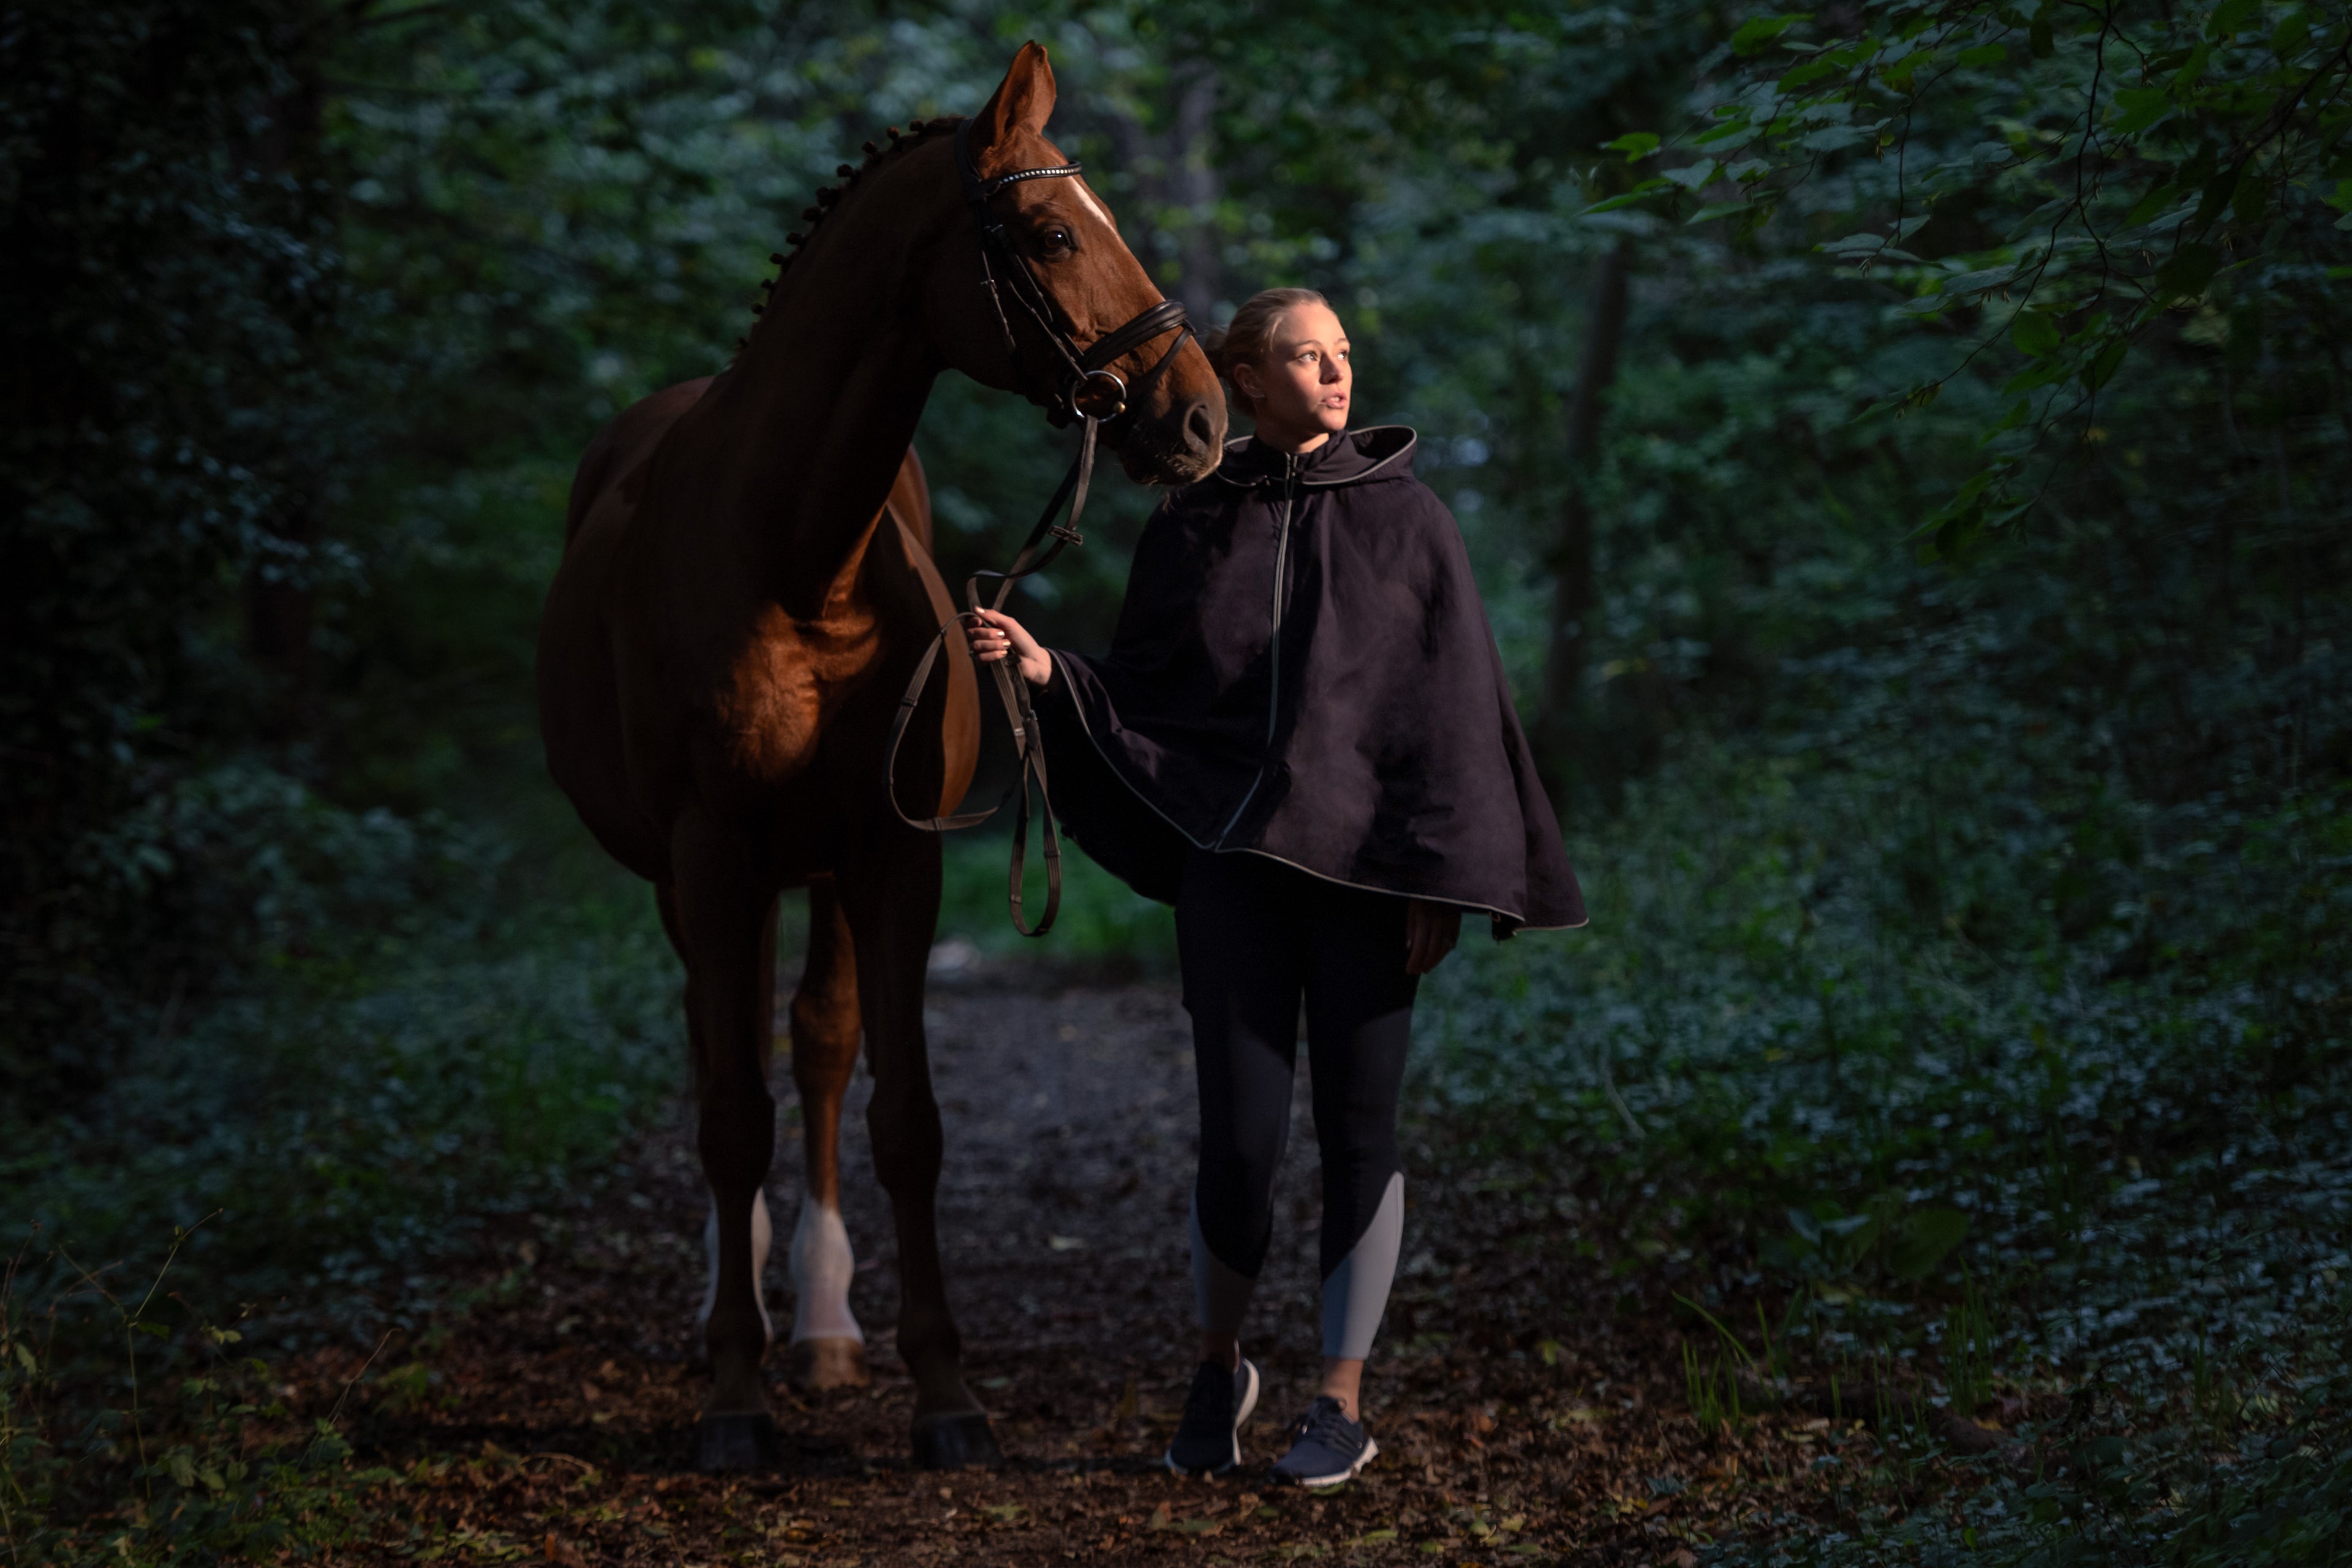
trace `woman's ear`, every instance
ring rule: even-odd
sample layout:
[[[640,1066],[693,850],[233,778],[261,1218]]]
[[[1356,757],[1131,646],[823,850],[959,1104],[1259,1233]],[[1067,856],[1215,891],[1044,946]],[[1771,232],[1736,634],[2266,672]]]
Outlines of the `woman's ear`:
[[[1255,366],[1245,363],[1235,363],[1231,369],[1230,381],[1246,408],[1253,409],[1264,395],[1264,388]]]

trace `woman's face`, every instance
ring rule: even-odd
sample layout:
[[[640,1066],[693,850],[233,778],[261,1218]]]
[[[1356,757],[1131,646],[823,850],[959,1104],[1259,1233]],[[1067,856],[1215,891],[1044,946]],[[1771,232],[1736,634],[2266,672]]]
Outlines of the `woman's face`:
[[[1302,451],[1316,447],[1348,426],[1352,383],[1349,342],[1336,313],[1324,305],[1309,303],[1293,307],[1277,319],[1268,351],[1258,363],[1234,367],[1235,385],[1252,400],[1251,412],[1260,438],[1283,450]]]

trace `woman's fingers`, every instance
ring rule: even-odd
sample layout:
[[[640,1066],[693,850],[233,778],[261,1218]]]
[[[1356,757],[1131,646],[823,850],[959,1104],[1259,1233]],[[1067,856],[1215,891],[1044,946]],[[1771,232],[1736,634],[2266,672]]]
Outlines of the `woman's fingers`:
[[[980,609],[963,613],[970,646],[979,661],[993,663],[1015,656],[1017,671],[1029,684],[1042,688],[1050,681],[1052,667],[1049,656],[1013,617],[999,611]]]
[[[1012,639],[1006,628],[1015,624],[999,612],[982,609],[965,612],[960,618],[966,623],[968,639],[975,657],[982,662],[994,662],[1006,658],[1013,646]]]

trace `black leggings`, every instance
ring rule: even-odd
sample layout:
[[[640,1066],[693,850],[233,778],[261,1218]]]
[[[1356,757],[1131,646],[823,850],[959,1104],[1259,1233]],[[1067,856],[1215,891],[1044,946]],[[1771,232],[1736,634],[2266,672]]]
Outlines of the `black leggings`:
[[[1406,900],[1332,884],[1262,856],[1192,851],[1176,910],[1185,1005],[1193,1022],[1202,1129],[1193,1215],[1195,1280],[1202,1328],[1234,1333],[1271,1240],[1273,1184],[1288,1137],[1301,995],[1306,1007],[1315,1126],[1321,1153],[1323,1204],[1320,1252],[1326,1356],[1366,1355],[1392,1279],[1402,1226],[1402,1194],[1396,1121],[1417,979],[1404,971]]]

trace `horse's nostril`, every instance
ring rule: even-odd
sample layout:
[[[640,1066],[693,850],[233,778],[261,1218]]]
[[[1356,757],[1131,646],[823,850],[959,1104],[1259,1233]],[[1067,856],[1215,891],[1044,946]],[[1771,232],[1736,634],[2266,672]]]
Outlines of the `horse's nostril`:
[[[1209,404],[1204,400],[1194,404],[1184,421],[1184,432],[1189,446],[1195,453],[1213,450],[1218,446],[1218,436]]]

